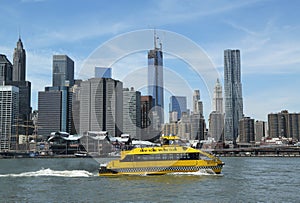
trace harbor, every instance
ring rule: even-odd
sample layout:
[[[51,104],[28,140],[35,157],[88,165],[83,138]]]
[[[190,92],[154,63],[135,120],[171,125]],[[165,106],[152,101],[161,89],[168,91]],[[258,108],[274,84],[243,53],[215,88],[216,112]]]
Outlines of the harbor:
[[[8,202],[126,202],[236,202],[239,200],[249,202],[297,202],[299,195],[295,190],[299,184],[299,174],[292,170],[300,167],[300,162],[294,158],[270,157],[259,157],[255,158],[247,157],[242,158],[232,157],[223,157],[222,159],[226,164],[223,169],[221,175],[213,175],[200,172],[187,174],[173,174],[158,176],[117,176],[112,178],[106,177],[99,177],[97,169],[99,163],[93,159],[78,159],[73,158],[57,159],[1,159],[0,178],[1,189],[0,190],[0,196]],[[111,160],[107,158],[100,158],[98,162],[107,162]]]

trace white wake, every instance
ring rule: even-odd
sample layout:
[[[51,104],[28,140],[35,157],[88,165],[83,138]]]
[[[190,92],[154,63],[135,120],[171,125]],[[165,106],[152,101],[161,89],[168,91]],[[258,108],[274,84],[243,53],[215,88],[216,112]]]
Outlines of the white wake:
[[[0,174],[0,177],[32,177],[45,176],[64,177],[91,177],[96,175],[94,174],[84,170],[66,170],[60,171],[52,170],[48,168],[49,169],[42,169],[37,171],[31,172],[25,172],[17,174]]]
[[[185,175],[200,176],[223,176],[223,174],[216,174],[213,170],[209,169],[200,169],[199,171],[193,172],[178,172],[170,173],[170,175]]]

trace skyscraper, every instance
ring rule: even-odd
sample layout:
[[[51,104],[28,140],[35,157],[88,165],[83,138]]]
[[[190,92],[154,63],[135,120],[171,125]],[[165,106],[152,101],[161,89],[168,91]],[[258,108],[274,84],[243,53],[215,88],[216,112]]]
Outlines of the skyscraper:
[[[300,113],[290,113],[286,110],[284,110],[278,113],[274,113],[268,114],[268,115],[269,137],[274,138],[280,137],[293,138],[296,140],[300,140]]]
[[[215,141],[220,142],[218,141],[223,141],[223,137],[224,123],[224,115],[225,114],[214,111],[210,113],[209,118],[209,134]]]
[[[152,96],[141,96],[141,125],[142,129],[146,129],[147,128],[151,125],[151,121],[152,119],[150,113],[151,108],[152,110],[153,104],[153,100]]]
[[[17,47],[14,49],[13,60],[13,81],[25,81],[26,75],[26,53],[24,47],[23,49],[23,44],[21,40],[21,38],[20,37],[17,43]]]
[[[201,100],[200,99],[200,91],[198,90],[194,90],[193,97],[193,112],[190,118],[191,129],[190,134],[191,139],[203,140],[206,129],[205,118],[204,120],[203,113],[203,104]]]
[[[74,61],[66,55],[53,55],[53,75],[52,79],[53,81],[52,85],[53,87],[60,86],[73,86],[74,82]]]
[[[123,83],[117,80],[109,78],[93,78],[88,80],[81,83],[80,92],[80,134],[83,134],[88,131],[108,131],[109,134],[113,136],[120,136],[123,126]]]
[[[131,135],[132,138],[141,139],[141,110],[140,112],[141,106],[141,94],[139,91],[135,91],[132,87],[129,91],[129,88],[124,88],[123,91],[123,133]]]
[[[219,80],[218,78],[216,84],[214,88],[213,105],[213,111],[220,112],[218,113],[223,113],[223,100],[222,91],[222,87],[219,81]]]
[[[26,53],[24,47],[23,49],[23,44],[20,38],[18,39],[16,48],[14,49],[13,58],[13,74],[12,81],[9,81],[5,84],[15,86],[19,88],[19,116],[20,120],[23,120],[24,124],[28,126],[28,121],[30,116],[31,110],[31,83],[30,81],[26,81]],[[21,128],[20,127],[19,133],[21,134],[25,134],[26,129],[21,130]]]
[[[6,85],[4,84],[8,81],[11,81],[12,79],[12,67],[13,69],[11,62],[7,59],[6,55],[0,54],[0,80],[1,84],[0,85]]]
[[[71,87],[69,92],[72,92],[69,97],[69,99],[72,94],[72,99],[71,97],[72,102],[73,103],[69,102],[69,107],[71,111],[71,114],[70,119],[71,117],[70,123],[71,127],[69,128],[71,129],[70,134],[79,134],[80,130],[80,91],[82,80],[75,80],[74,83],[73,87]]]
[[[215,141],[219,141],[223,140],[223,136],[224,124],[223,102],[222,89],[222,87],[219,81],[219,79],[218,78],[214,89],[213,106],[213,110],[210,114],[209,119],[209,135],[215,139]]]
[[[160,133],[161,131],[162,130],[157,128],[158,123],[157,122],[159,119],[157,115],[157,112],[153,111],[154,108],[152,107],[154,106],[153,101],[154,101],[152,97],[153,96],[146,95],[148,96],[141,96],[141,139],[144,140],[155,140]]]
[[[44,92],[39,92],[38,99],[38,107],[39,111],[38,122],[38,134],[46,136],[55,131],[61,131],[71,133],[73,127],[72,122],[72,103],[73,93],[71,88],[74,84],[74,64],[73,60],[66,55],[53,55],[53,73],[52,77],[53,85],[52,87],[46,87]]]
[[[184,96],[171,96],[170,99],[170,103],[169,110],[170,114],[172,112],[177,112],[177,119],[180,120],[181,118],[182,112],[187,112],[187,98]]]
[[[0,115],[1,113],[0,120],[0,151],[5,150],[15,150],[17,142],[16,131],[18,119],[19,101],[19,90],[17,87],[11,86],[2,86],[4,85],[0,86]]]
[[[198,102],[200,99],[200,91],[198,90],[194,90],[193,97],[193,112],[198,112],[198,105],[197,107]]]
[[[255,140],[256,142],[260,142],[262,139],[263,138],[267,137],[266,136],[268,131],[267,126],[267,122],[263,121],[256,121],[254,125],[255,135]]]
[[[51,132],[62,131],[66,132],[66,126],[67,126],[65,113],[66,111],[66,106],[63,105],[63,101],[66,97],[61,90],[50,89],[46,87],[45,90],[38,93],[38,109],[39,113],[38,118],[38,134],[46,137],[50,135]]]
[[[112,78],[112,70],[111,68],[101,67],[95,67],[95,78]]]
[[[159,49],[157,46],[157,39],[158,39],[154,33],[154,49],[149,51],[148,54],[148,93],[153,97],[154,103],[154,107],[156,107],[157,114],[159,117],[160,121],[159,121],[161,124],[164,123],[164,111],[163,113],[164,105],[164,92],[163,71],[163,54],[161,45],[161,43]]]
[[[242,94],[241,73],[240,50],[228,50],[230,49],[224,51],[224,79],[225,101],[225,122],[224,135],[226,141],[233,141],[234,146],[236,144],[236,140],[238,136],[239,121],[243,116],[243,101]]]
[[[197,113],[196,114],[192,114],[190,117],[190,124],[191,128],[190,129],[190,133],[191,139],[196,140],[202,140],[206,139],[204,138],[206,130],[206,125],[204,117],[201,114]]]
[[[8,81],[7,80],[6,85],[10,85],[15,86],[19,88],[19,118],[26,122],[29,120],[30,114],[32,109],[31,108],[31,82],[27,81]]]
[[[244,117],[240,120],[239,121],[239,142],[242,143],[251,143],[255,142],[254,121],[254,119],[252,119],[249,117]]]
[[[203,115],[203,104],[201,100],[200,99],[200,91],[198,90],[194,90],[193,97],[193,114],[198,114]]]
[[[180,121],[178,121],[178,136],[182,138],[182,139],[189,140],[194,139],[194,136],[192,139],[191,134],[191,128],[192,126],[190,120],[190,115],[187,113],[183,113]]]

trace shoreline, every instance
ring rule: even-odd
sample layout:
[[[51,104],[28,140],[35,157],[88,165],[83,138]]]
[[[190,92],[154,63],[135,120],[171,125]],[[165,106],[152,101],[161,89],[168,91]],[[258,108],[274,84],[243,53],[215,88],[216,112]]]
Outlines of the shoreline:
[[[121,157],[113,156],[81,156],[83,157],[72,155],[45,155],[43,156],[33,156],[35,157],[27,156],[0,156],[0,160],[3,159],[62,159],[71,158],[78,159],[101,158],[119,158]],[[266,154],[258,155],[250,154],[252,155],[238,154],[216,154],[214,153],[215,156],[220,158],[227,157],[246,158],[300,158],[300,155],[296,154],[283,154],[285,155],[279,154],[280,155],[274,154]]]
[[[58,158],[62,159],[69,158],[81,159],[96,158],[115,158],[111,156],[85,156],[67,155],[53,155],[31,156],[27,154],[23,154],[25,155],[12,155],[6,156],[0,155],[0,159],[49,159],[53,158],[54,159]]]
[[[268,158],[269,157],[274,158],[272,157],[277,158],[300,158],[300,155],[291,154],[287,155],[289,154],[283,155],[274,155],[276,154],[272,155],[273,154],[267,155],[220,155],[216,154],[218,155],[214,154],[218,157],[230,157],[245,158],[257,158],[257,157],[259,158],[264,157]]]

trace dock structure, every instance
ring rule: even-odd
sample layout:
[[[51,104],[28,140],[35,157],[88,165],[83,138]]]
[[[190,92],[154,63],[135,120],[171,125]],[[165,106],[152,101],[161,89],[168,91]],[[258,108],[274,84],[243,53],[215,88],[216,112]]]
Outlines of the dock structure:
[[[284,156],[293,157],[300,157],[300,147],[292,146],[261,146],[259,147],[253,147],[235,148],[231,148],[215,149],[211,150],[212,153],[217,155],[220,156],[235,156],[239,157],[246,156],[265,156],[280,157]]]

